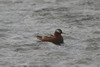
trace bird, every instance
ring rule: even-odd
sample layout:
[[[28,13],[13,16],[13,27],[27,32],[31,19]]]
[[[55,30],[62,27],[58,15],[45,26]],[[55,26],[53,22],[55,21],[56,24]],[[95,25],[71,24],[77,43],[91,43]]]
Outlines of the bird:
[[[52,35],[48,37],[49,36],[43,36],[45,37],[41,36],[36,36],[37,38],[38,39],[44,42],[52,42],[53,44],[60,45],[64,43],[64,40],[61,34],[63,33],[61,29],[56,29],[53,35]]]

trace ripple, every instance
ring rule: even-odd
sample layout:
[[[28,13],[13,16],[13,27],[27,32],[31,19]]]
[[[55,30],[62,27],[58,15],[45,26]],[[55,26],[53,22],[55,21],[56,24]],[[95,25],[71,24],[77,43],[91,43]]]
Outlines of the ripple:
[[[0,29],[0,32],[4,32],[11,31],[9,29]]]
[[[8,35],[4,34],[0,34],[0,37],[6,37]]]
[[[30,49],[24,48],[17,48],[13,51],[20,52],[25,52]]]
[[[66,39],[77,40],[78,40],[78,39],[71,36],[66,36]]]
[[[86,48],[86,50],[91,50],[89,51],[93,50],[97,50],[100,49],[99,44],[97,43],[90,43]]]
[[[23,1],[17,1],[13,2],[18,4],[20,3],[23,3]]]
[[[45,8],[38,10],[34,11],[32,15],[33,17],[40,16],[41,16],[42,19],[42,17],[55,18],[55,16],[60,16],[62,15],[60,14],[65,15],[66,11],[70,10],[66,7],[54,7],[56,8],[52,7],[48,7],[50,8]]]
[[[80,64],[87,64],[85,65],[91,64],[89,63],[93,60],[90,58],[82,58],[84,59],[80,59],[75,63]]]
[[[50,8],[45,8],[38,10],[34,11],[36,12],[49,11],[67,11],[69,9],[66,7],[48,7]]]
[[[94,34],[100,34],[100,31],[96,31],[94,32],[92,33]]]
[[[82,42],[92,42],[96,41],[92,38],[93,39],[87,39]]]

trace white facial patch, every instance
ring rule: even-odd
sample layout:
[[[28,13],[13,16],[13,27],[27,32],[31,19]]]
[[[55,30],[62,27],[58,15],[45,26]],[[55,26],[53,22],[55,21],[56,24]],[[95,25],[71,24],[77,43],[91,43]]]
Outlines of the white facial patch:
[[[56,30],[56,32],[61,33],[61,31],[60,30]]]

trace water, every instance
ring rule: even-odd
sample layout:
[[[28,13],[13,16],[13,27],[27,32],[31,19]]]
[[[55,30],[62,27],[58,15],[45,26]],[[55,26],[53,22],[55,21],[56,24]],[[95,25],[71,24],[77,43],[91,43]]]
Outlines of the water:
[[[100,21],[100,1],[98,0],[51,0],[0,0],[0,67],[99,67],[100,65]],[[39,34],[43,35],[44,34],[52,33],[58,28],[60,28],[66,34],[62,34],[62,35],[64,38],[64,42],[63,46],[57,46],[51,43],[47,42],[38,42],[38,40],[34,37]]]

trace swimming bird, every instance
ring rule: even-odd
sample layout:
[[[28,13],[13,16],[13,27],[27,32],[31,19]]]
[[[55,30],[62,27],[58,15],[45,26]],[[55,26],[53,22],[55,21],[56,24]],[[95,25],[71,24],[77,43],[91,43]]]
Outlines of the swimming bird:
[[[64,44],[64,42],[63,38],[61,34],[63,33],[61,29],[56,29],[53,35],[49,36],[51,37],[45,36],[46,37],[40,36],[36,36],[37,38],[38,39],[45,42],[51,42],[57,45],[61,45],[63,42]]]

